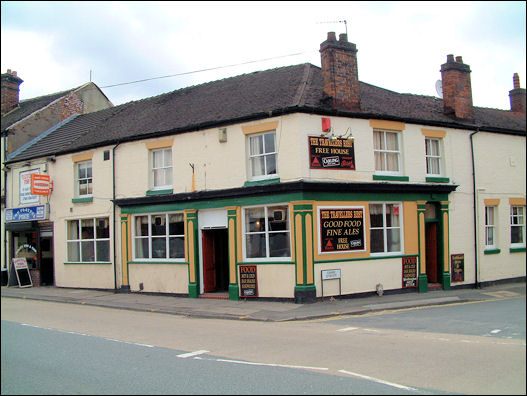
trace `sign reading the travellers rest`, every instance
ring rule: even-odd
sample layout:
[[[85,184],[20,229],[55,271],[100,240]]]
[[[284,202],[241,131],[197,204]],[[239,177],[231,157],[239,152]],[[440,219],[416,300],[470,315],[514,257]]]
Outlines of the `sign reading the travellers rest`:
[[[355,170],[354,141],[353,139],[346,139],[340,138],[332,139],[325,137],[314,137],[309,137],[310,165],[310,169],[342,169]]]
[[[5,221],[8,222],[31,221],[34,220],[43,220],[48,218],[47,204],[43,205],[31,206],[25,207],[13,208],[5,209]]]
[[[320,240],[320,252],[324,253],[337,252],[352,252],[365,251],[364,214],[364,207],[351,207],[335,208],[319,208]]]

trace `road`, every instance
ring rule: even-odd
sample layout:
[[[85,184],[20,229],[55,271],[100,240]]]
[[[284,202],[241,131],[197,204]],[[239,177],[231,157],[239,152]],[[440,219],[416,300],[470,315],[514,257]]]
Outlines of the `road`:
[[[182,393],[189,394],[420,394],[464,393],[469,394],[525,394],[525,297],[466,304],[386,312],[369,315],[283,323],[184,318],[180,316],[36,301],[2,298],[2,394],[42,393],[95,394],[107,393],[136,394]]]

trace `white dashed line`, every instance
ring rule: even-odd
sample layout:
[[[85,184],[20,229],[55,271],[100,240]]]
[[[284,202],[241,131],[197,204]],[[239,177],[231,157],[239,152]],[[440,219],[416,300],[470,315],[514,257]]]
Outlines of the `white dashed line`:
[[[358,329],[359,328],[353,327],[348,327],[346,328],[338,329],[337,331],[339,332],[343,332],[350,331]]]
[[[383,380],[368,376],[343,370],[339,370],[339,372],[353,376],[365,379],[379,383],[405,390],[412,391],[417,391],[417,389],[410,387],[398,384]]]
[[[191,352],[178,355],[177,356],[177,357],[184,358],[192,357],[206,353],[210,352],[206,350],[199,350],[197,351]]]

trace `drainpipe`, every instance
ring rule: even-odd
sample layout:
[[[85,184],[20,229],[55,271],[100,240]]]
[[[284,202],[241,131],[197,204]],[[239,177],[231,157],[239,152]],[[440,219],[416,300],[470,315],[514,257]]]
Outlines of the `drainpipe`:
[[[113,198],[112,202],[113,214],[113,238],[112,236],[113,244],[113,252],[114,274],[114,289],[116,292],[118,288],[117,285],[117,265],[116,261],[117,257],[116,252],[116,214],[115,216],[116,210],[116,206],[115,202],[116,198],[115,173],[115,150],[120,144],[119,140],[116,145],[112,149],[112,180]]]
[[[473,202],[474,218],[474,237],[475,259],[475,287],[476,289],[480,288],[478,277],[478,251],[477,228],[477,206],[476,187],[475,164],[474,151],[473,140],[473,136],[479,132],[480,132],[479,127],[477,127],[475,132],[471,133],[470,136],[471,153],[472,165]]]

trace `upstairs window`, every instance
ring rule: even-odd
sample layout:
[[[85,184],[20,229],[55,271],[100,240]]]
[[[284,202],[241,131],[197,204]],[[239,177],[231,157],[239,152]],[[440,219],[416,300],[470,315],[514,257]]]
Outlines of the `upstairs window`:
[[[511,247],[525,247],[525,206],[511,206],[510,209],[511,238]]]
[[[436,138],[425,138],[425,145],[426,167],[426,176],[442,176],[442,165],[441,144],[441,140]]]
[[[401,172],[400,134],[396,132],[379,130],[374,130],[373,134],[374,144],[375,172],[380,174],[393,175],[399,175]]]
[[[277,174],[277,166],[276,135],[275,131],[258,134],[249,136],[249,150],[248,148],[249,156],[249,164],[251,179],[262,179],[272,177]]]
[[[163,189],[172,188],[173,183],[172,178],[172,148],[162,148],[164,149],[152,150],[151,153],[151,170],[152,190],[158,190]]]
[[[75,164],[76,170],[76,197],[92,197],[93,188],[92,165],[92,160],[87,161],[79,162]]]
[[[496,218],[495,220],[496,207],[492,206],[486,206],[485,209],[485,249],[496,249]]]

